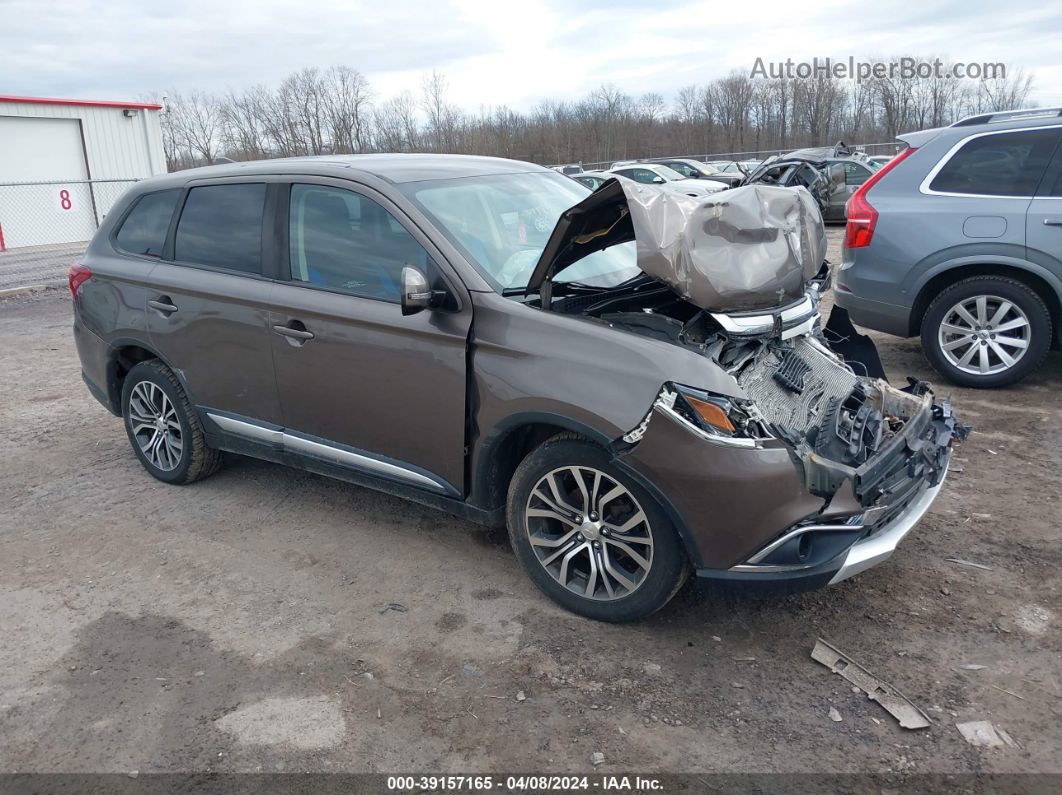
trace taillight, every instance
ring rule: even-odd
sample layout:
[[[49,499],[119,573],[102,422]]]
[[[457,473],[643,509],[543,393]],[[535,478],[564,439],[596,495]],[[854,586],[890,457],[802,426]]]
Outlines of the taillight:
[[[68,284],[72,296],[76,297],[79,287],[92,276],[92,271],[86,266],[79,264],[72,264],[68,270]]]
[[[844,245],[848,248],[864,247],[870,245],[879,214],[867,199],[867,193],[884,175],[917,149],[908,148],[888,162],[857,189],[849,199],[846,205],[847,224]]]

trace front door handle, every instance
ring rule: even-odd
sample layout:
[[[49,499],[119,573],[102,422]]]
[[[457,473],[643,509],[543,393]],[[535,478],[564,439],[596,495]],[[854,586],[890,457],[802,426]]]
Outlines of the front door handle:
[[[172,303],[168,296],[159,296],[159,298],[150,300],[147,303],[149,307],[155,310],[164,316],[168,316],[178,311],[178,307]]]
[[[1062,226],[1062,219],[1051,219],[1045,218],[1042,223],[1046,226]]]
[[[285,337],[289,343],[295,346],[301,346],[315,337],[313,333],[307,330],[300,321],[294,320],[287,325],[272,325],[274,333]]]

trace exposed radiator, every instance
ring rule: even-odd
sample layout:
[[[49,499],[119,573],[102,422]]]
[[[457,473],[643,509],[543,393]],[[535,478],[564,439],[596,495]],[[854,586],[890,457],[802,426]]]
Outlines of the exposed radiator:
[[[738,382],[767,420],[783,428],[803,434],[815,423],[830,398],[845,399],[859,382],[859,378],[846,367],[822,352],[804,336],[792,340],[792,349],[810,369],[803,373],[802,389],[799,393],[779,382],[774,376],[789,348],[766,351],[757,362],[746,367],[737,377]]]

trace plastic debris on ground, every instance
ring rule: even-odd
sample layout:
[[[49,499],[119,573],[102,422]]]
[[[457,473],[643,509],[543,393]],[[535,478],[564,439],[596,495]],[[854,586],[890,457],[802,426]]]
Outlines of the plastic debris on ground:
[[[845,654],[822,639],[817,639],[811,654],[812,659],[820,663],[858,687],[887,711],[898,721],[901,727],[908,729],[920,729],[929,727],[931,723],[928,715],[894,687],[876,677]]]

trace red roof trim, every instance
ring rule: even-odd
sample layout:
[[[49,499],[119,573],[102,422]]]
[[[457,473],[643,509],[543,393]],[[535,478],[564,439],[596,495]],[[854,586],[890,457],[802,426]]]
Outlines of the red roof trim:
[[[107,101],[97,100],[67,99],[0,95],[0,102],[31,104],[45,104],[71,106],[107,107],[120,108],[162,110],[162,105],[154,103]]]

